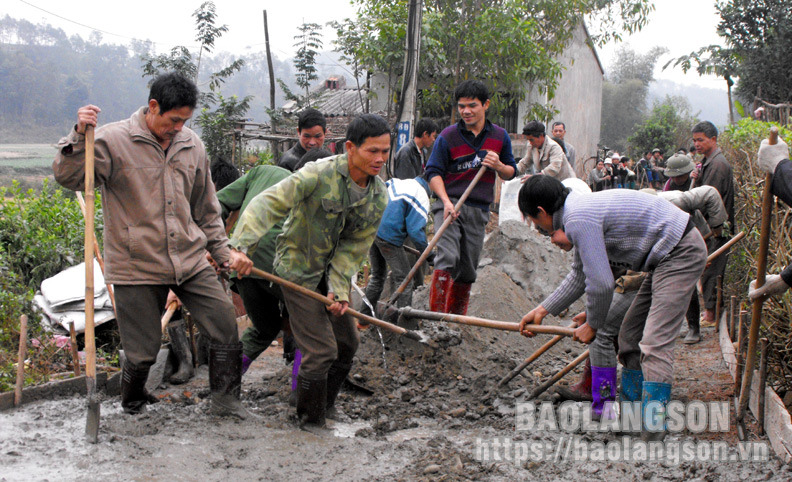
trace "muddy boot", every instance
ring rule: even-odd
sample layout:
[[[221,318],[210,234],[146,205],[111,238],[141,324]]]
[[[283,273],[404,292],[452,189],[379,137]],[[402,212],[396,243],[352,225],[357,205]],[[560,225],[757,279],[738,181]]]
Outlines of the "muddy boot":
[[[156,403],[160,400],[147,392],[145,386],[148,376],[150,367],[135,365],[127,360],[123,363],[121,382],[121,404],[124,412],[130,414],[134,415],[142,413],[145,409],[146,404],[151,404]]]
[[[434,312],[445,312],[446,303],[453,280],[449,272],[442,270],[434,270],[432,277],[430,289],[430,310]]]
[[[167,327],[168,334],[171,341],[171,349],[175,355],[179,363],[177,371],[170,376],[169,382],[174,385],[178,385],[183,384],[190,380],[194,375],[193,359],[189,340],[186,333],[186,324],[182,319],[174,322],[169,323]]]
[[[622,370],[620,398],[622,402],[634,402],[641,401],[642,388],[643,384],[643,374],[641,370],[636,370],[624,368]]]
[[[297,399],[297,414],[300,428],[309,430],[312,429],[324,429],[326,425],[327,385],[327,379],[325,375],[320,378],[313,379],[301,374],[298,376]]]
[[[329,369],[327,377],[327,393],[326,418],[336,420],[338,413],[335,406],[335,401],[345,380],[351,369],[352,365],[334,362]]]
[[[242,404],[240,400],[242,368],[242,342],[233,344],[211,344],[209,352],[209,379],[212,398],[211,409],[212,414],[222,416],[233,416],[241,419],[256,418]]]
[[[695,344],[701,341],[700,331],[700,327],[699,318],[695,317],[694,319],[688,319],[688,331],[682,343],[689,344]]]
[[[295,353],[297,349],[296,343],[292,334],[284,331],[282,341],[283,339],[283,357],[286,364],[288,364],[295,360]]]
[[[446,303],[445,310],[446,313],[462,315],[466,315],[469,303],[471,283],[464,283],[453,281],[451,285]]]
[[[671,396],[671,384],[659,382],[650,382],[644,381],[642,388],[642,431],[641,436],[642,440],[647,442],[664,440],[667,432],[666,425],[666,408]]]
[[[585,364],[584,371],[580,380],[575,384],[568,387],[559,385],[555,390],[562,400],[583,401],[592,401],[592,372],[590,360],[587,359]]]
[[[613,407],[616,399],[616,383],[617,367],[603,367],[591,366],[592,380],[592,396],[593,400],[592,407],[592,420],[599,420],[603,418],[607,420],[612,420],[616,418],[616,414]]]

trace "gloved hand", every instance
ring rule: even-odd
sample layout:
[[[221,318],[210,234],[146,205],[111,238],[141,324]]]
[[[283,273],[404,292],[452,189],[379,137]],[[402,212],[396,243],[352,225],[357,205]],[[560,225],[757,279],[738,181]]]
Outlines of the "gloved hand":
[[[789,150],[787,144],[779,136],[778,143],[774,145],[770,145],[767,139],[762,140],[758,153],[758,164],[761,169],[770,174],[774,174],[776,167],[781,160],[789,159]]]
[[[769,297],[782,294],[790,288],[782,278],[780,275],[767,275],[763,286],[757,289],[756,286],[756,280],[751,281],[749,285],[749,297],[753,300],[763,297]]]

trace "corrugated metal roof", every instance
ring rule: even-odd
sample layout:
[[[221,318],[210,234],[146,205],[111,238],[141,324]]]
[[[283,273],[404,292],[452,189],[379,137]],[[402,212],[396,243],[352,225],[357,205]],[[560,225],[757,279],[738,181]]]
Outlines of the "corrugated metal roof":
[[[327,117],[351,117],[363,113],[363,107],[361,104],[361,97],[364,104],[367,96],[367,91],[364,89],[349,88],[333,89],[328,89],[321,87],[323,91],[318,99],[314,100],[314,107]],[[297,109],[295,101],[290,101],[283,105],[283,110],[288,113],[296,112]]]

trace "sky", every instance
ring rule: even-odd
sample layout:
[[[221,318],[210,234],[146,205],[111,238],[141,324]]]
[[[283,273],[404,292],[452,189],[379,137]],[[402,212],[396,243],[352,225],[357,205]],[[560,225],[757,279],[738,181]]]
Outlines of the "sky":
[[[87,39],[95,29],[100,31],[106,43],[127,44],[133,38],[153,41],[158,54],[178,45],[196,46],[194,19],[191,15],[204,0],[139,0],[124,2],[101,0],[82,0],[73,3],[60,0],[1,0],[0,15],[26,19],[34,23],[47,23],[64,30],[68,35],[77,34]],[[328,22],[354,16],[355,8],[346,0],[304,0],[255,2],[246,0],[216,1],[217,24],[228,24],[229,30],[216,43],[216,52],[225,51],[235,54],[264,52],[263,9],[267,10],[271,51],[278,59],[285,59],[294,55],[294,37],[303,21],[324,25]],[[620,43],[607,45],[598,51],[603,66],[607,72],[619,47],[625,45],[642,54],[657,45],[664,46],[671,51],[658,61],[654,78],[724,90],[724,81],[713,76],[700,77],[694,71],[684,75],[679,68],[661,70],[666,61],[713,43],[722,43],[715,31],[719,18],[714,7],[714,0],[656,0],[649,24],[643,30]],[[330,51],[334,32],[330,27],[324,27],[324,47]],[[331,62],[326,56],[318,61]]]

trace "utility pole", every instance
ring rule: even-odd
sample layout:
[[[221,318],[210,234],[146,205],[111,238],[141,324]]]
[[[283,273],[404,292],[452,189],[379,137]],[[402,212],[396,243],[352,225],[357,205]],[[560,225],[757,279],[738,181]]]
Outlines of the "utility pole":
[[[271,110],[275,110],[275,84],[274,75],[271,52],[270,51],[270,47],[268,31],[267,13],[266,10],[263,10],[263,15],[264,29],[266,50],[268,66],[270,85],[270,106]]]
[[[391,150],[391,158],[398,149],[411,140],[414,130],[416,111],[417,88],[421,33],[422,11],[422,0],[409,0],[408,27],[406,38],[406,52],[403,76],[403,81],[397,118],[397,134],[395,148]]]

